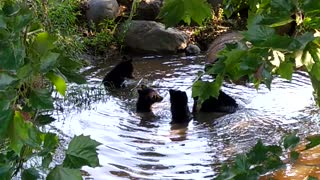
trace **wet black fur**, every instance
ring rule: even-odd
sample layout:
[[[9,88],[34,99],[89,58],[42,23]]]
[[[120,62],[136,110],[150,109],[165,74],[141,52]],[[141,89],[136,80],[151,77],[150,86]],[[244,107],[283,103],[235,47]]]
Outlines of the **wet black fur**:
[[[125,56],[123,61],[118,64],[104,77],[103,81],[102,81],[105,87],[110,87],[119,88],[124,87],[124,84],[125,78],[133,79],[133,71],[134,71],[132,63],[132,59],[127,60],[127,59]]]
[[[188,100],[186,92],[177,90],[174,90],[170,89],[169,91],[170,97],[171,109],[172,119],[171,124],[177,124],[188,123],[191,119],[191,115],[188,106]]]
[[[139,112],[151,112],[151,108],[152,104],[156,103],[157,102],[161,102],[163,99],[163,97],[159,95],[159,93],[155,90],[151,88],[145,86],[141,86],[141,89],[138,89],[138,92],[139,96],[136,105],[136,111]]]
[[[238,106],[238,105],[234,99],[233,98],[222,91],[220,90],[218,98],[211,97],[203,102],[200,107],[199,109],[198,106],[198,97],[195,97],[194,100],[193,108],[193,112],[199,112],[197,111],[204,112],[216,112],[233,113],[237,110]]]

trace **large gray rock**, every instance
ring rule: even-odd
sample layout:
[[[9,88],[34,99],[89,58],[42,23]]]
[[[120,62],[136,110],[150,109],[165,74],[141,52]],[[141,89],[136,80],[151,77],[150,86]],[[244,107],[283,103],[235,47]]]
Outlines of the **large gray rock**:
[[[88,7],[86,11],[86,16],[89,22],[93,21],[96,25],[97,24],[107,18],[109,19],[113,19],[118,16],[119,10],[119,6],[116,0],[90,0],[87,2],[88,6]]]
[[[184,33],[176,29],[172,28],[168,28],[166,29],[164,25],[160,23],[153,21],[133,20],[127,28],[127,32],[125,36],[125,45],[131,49],[137,52],[165,53],[173,53],[178,50],[186,48],[188,41],[188,36]],[[121,27],[122,31],[125,28]]]
[[[242,34],[236,31],[232,31],[221,35],[214,40],[210,45],[207,52],[206,61],[208,63],[214,63],[217,59],[217,53],[224,48],[227,43],[235,43],[239,41],[243,38]]]
[[[139,20],[155,20],[158,15],[160,11],[161,5],[162,7],[163,0],[143,0],[139,3],[136,14],[134,17],[134,19]]]

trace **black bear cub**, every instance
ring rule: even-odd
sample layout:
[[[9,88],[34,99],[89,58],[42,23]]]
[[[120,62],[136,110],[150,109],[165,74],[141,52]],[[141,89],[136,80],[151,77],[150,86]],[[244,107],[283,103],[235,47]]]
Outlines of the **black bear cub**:
[[[191,115],[188,106],[188,100],[186,92],[177,90],[174,90],[170,89],[169,91],[170,97],[171,109],[172,119],[171,124],[179,124],[188,123],[191,119]]]
[[[195,97],[194,100],[193,108],[193,112],[218,112],[229,113],[233,113],[237,110],[238,106],[238,105],[234,99],[233,98],[222,91],[220,89],[218,98],[211,97],[203,102],[200,106],[199,108],[198,105],[198,97]]]
[[[134,69],[133,68],[132,59],[128,59],[125,57],[123,57],[123,61],[116,65],[104,78],[102,82],[106,88],[108,87],[119,88],[124,87],[124,84],[125,78],[133,79],[134,78],[133,73]]]
[[[159,102],[161,102],[163,99],[163,97],[159,95],[159,93],[155,90],[151,88],[147,87],[143,85],[142,84],[141,89],[138,89],[138,94],[139,94],[137,103],[136,104],[136,111],[139,112],[151,112],[151,107],[154,103]]]

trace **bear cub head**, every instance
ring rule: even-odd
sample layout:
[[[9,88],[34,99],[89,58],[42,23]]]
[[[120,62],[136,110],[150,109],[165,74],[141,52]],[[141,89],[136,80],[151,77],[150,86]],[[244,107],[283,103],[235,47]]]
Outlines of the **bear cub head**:
[[[139,112],[151,112],[151,107],[153,104],[157,102],[161,102],[163,99],[163,97],[155,90],[144,85],[141,85],[141,87],[142,88],[138,89],[138,100],[136,104],[136,111]]]
[[[128,58],[124,56],[123,59],[123,61],[119,63],[104,77],[103,81],[102,81],[105,87],[109,87],[118,88],[124,87],[124,84],[125,78],[133,79],[134,78],[133,74],[134,68],[133,69],[132,59],[126,59]]]
[[[171,124],[177,124],[188,123],[191,119],[191,115],[188,106],[188,98],[186,92],[177,90],[170,89],[169,91],[170,97],[171,109],[172,119]]]

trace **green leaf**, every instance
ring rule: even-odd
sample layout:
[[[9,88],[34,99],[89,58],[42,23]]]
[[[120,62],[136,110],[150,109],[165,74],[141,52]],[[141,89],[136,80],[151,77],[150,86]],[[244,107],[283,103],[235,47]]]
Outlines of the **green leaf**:
[[[17,12],[21,9],[20,8],[18,3],[13,3],[9,1],[5,1],[5,2],[2,8],[3,14],[7,16],[12,16],[17,13],[19,13]]]
[[[5,17],[0,15],[0,28],[6,29],[7,27],[5,20]]]
[[[60,166],[56,166],[53,170],[51,170],[46,179],[47,180],[82,180],[82,178],[81,174],[80,169],[72,169]]]
[[[270,4],[273,10],[275,11],[279,11],[283,13],[284,11],[287,14],[289,14],[292,10],[294,7],[293,2],[292,4],[292,0],[271,0]]]
[[[65,57],[62,53],[60,57],[59,55],[58,63],[60,68],[61,67],[64,68],[70,71],[71,70],[77,70],[84,66],[83,65],[79,60],[72,59],[69,57]]]
[[[8,46],[7,42],[10,37],[11,34],[5,29],[1,29],[0,27],[0,39],[2,39],[2,41],[0,41],[0,45],[3,46],[1,47]],[[0,50],[0,54],[3,53],[1,48]]]
[[[49,33],[47,32],[41,32],[43,33],[39,33],[35,39],[32,46],[33,46],[33,48],[38,54],[43,55],[47,54],[49,50],[55,48],[54,43],[57,39],[56,37],[49,35]]]
[[[297,135],[296,137],[296,133],[292,133],[294,134],[289,134],[284,137],[283,142],[283,147],[284,145],[285,149],[292,148],[296,147],[296,146],[300,141],[300,139]]]
[[[273,17],[264,17],[262,21],[261,20],[261,25],[268,25],[270,27],[277,27],[286,25],[292,22],[293,20],[292,18],[287,16],[281,17],[277,17],[271,16]]]
[[[320,62],[320,45],[315,44],[315,43],[312,42],[308,44],[308,48],[309,46],[308,50],[314,62],[318,62],[316,63]]]
[[[34,180],[40,178],[40,175],[38,171],[34,168],[31,168],[27,169],[23,170],[23,171],[21,176],[22,180]]]
[[[17,16],[15,20],[16,20],[16,23],[14,27],[14,31],[18,33],[20,32],[31,22],[32,18],[32,14],[29,12],[25,12],[28,14],[25,14]]]
[[[312,136],[305,138],[309,141],[310,141],[306,146],[307,149],[309,149],[316,146],[320,144],[320,135],[315,135],[313,136]]]
[[[304,12],[309,12],[318,11],[320,8],[320,1],[314,0],[303,0],[302,3],[303,1],[302,6],[302,8]]]
[[[320,12],[318,12],[314,15],[313,13],[308,14],[307,12],[306,15],[304,17],[303,23],[304,27],[307,27],[309,29],[320,29],[320,19],[319,14]]]
[[[84,84],[86,83],[86,79],[83,76],[76,72],[72,71],[68,71],[67,69],[63,68],[59,68],[60,72],[66,77],[69,82],[74,82],[78,84]]]
[[[209,4],[204,0],[165,0],[163,6],[160,11],[159,16],[167,27],[173,26],[177,24],[178,24],[182,19],[185,23],[190,24],[192,20],[198,24],[201,25],[204,20],[211,17],[211,10]]]
[[[308,176],[307,180],[319,180],[317,177],[309,176]]]
[[[299,153],[295,151],[291,151],[290,154],[290,158],[292,161],[296,161],[299,157],[300,154]]]
[[[1,123],[0,130],[0,137],[4,137],[6,133],[8,130],[9,125],[12,120],[13,122],[14,115],[14,111],[13,111],[10,109],[6,110],[1,110],[0,113],[0,125]]]
[[[18,80],[17,78],[10,75],[6,73],[0,73],[0,90],[4,90],[5,89],[10,85],[11,85],[17,81]]]
[[[280,157],[275,155],[271,155],[266,161],[265,163],[264,161],[264,167],[263,169],[265,170],[261,171],[264,173],[267,172],[271,170],[279,169],[284,164],[280,158]]]
[[[29,128],[33,127],[32,126],[32,124],[28,122],[25,122],[23,118],[19,112],[16,112],[13,121],[12,120],[10,124],[9,127],[8,135],[11,141],[10,142],[10,147],[14,150],[16,154],[20,154],[20,152],[23,146],[26,142],[29,137]]]
[[[75,136],[71,141],[69,145],[67,150],[65,160],[64,158],[63,165],[64,167],[75,168],[81,168],[81,167],[86,165],[91,167],[95,167],[100,166],[99,161],[97,154],[97,150],[96,147],[100,145],[100,143],[94,140],[92,140],[89,136],[85,136],[81,135],[79,136]]]
[[[317,80],[320,81],[320,62],[316,62],[313,66],[311,72],[310,73],[315,77],[316,77]]]
[[[0,62],[0,66],[2,69],[13,70],[17,70],[17,68],[21,66],[24,62],[24,59],[26,55],[24,45],[23,45],[21,40],[19,39],[5,43],[0,43],[2,44],[0,50],[0,57],[1,61]]]
[[[52,100],[51,93],[46,89],[35,89],[31,91],[30,98],[30,104],[31,104],[33,108],[40,109],[41,109],[47,110],[54,109],[53,102],[53,98]]]
[[[226,58],[224,62],[227,67],[225,68],[227,68],[234,65],[235,64],[239,62],[240,62],[240,60],[242,56],[243,55],[247,52],[244,50],[238,49],[234,49],[225,54]]]
[[[257,43],[256,44],[257,47],[260,47],[271,48],[275,50],[287,50],[290,45],[292,46],[296,44],[294,42],[298,43],[300,46],[300,43],[294,39],[288,36],[282,36],[275,34],[273,34],[266,38],[265,38],[263,42]]]
[[[37,117],[35,121],[37,124],[42,125],[47,125],[56,120],[56,119],[52,117],[49,115],[41,115]]]
[[[312,69],[314,62],[311,55],[308,50],[309,47],[308,46],[302,51],[298,51],[294,54],[296,55],[295,60],[296,67],[298,67],[298,68],[304,65],[309,73]]]
[[[223,164],[221,170],[219,174],[215,179],[216,180],[232,180],[237,174],[237,172],[236,172],[228,166],[225,164]]]
[[[296,37],[296,40],[299,41],[300,45],[299,49],[301,50],[305,48],[307,45],[309,43],[315,40],[314,34],[312,32],[309,32],[305,33]]]
[[[200,102],[202,102],[208,99],[212,96],[213,97],[218,97],[219,95],[219,91],[222,84],[223,83],[219,80],[214,82],[210,82],[198,80],[199,81],[194,82],[193,86],[192,87],[192,97],[198,97]]]
[[[24,79],[30,77],[31,73],[32,75],[33,68],[31,64],[32,63],[29,63],[25,65],[18,69],[17,73],[17,77],[20,79]]]
[[[11,180],[11,176],[13,168],[9,165],[7,164],[0,164],[0,179],[3,180]]]
[[[49,154],[54,153],[54,152],[58,146],[59,142],[59,140],[56,134],[52,133],[46,133],[45,135],[44,133],[43,147],[42,152],[41,150],[40,156],[47,156]]]
[[[238,173],[241,172],[247,172],[250,168],[251,164],[248,161],[248,159],[246,155],[242,154],[238,155],[237,155],[234,162],[234,168],[236,168],[236,170]]]
[[[254,180],[258,179],[259,175],[257,174],[252,174],[249,172],[244,172],[246,173],[241,173],[237,174],[234,178],[236,180]]]
[[[56,134],[52,133],[47,133],[43,135],[43,144],[41,152],[38,153],[39,156],[43,157],[42,160],[42,167],[47,169],[52,161],[52,156],[54,153],[59,144],[59,140]]]
[[[267,160],[270,155],[270,153],[275,154],[281,154],[282,152],[282,151],[281,147],[277,146],[267,146],[263,145],[263,143],[259,140],[256,145],[252,148],[248,154],[249,162],[252,163],[258,164],[266,160]]]
[[[33,126],[33,124],[24,120],[20,112],[16,111],[15,114],[13,121],[10,123],[8,132],[7,133],[11,141],[10,142],[10,147],[18,154],[20,154],[21,148],[26,144],[32,147],[37,148],[40,146],[41,142],[40,136],[41,134],[39,130]]]
[[[315,75],[311,73],[309,73],[309,74],[311,81],[314,91],[315,100],[317,105],[320,106],[320,97],[319,99],[320,91],[320,81],[317,80],[317,76],[316,78]]]
[[[256,43],[260,43],[268,39],[275,34],[275,30],[272,28],[266,26],[256,25],[252,25],[248,30],[243,33],[244,36],[246,40],[250,41],[254,46]]]
[[[56,88],[57,91],[63,96],[65,96],[65,94],[67,86],[65,80],[60,76],[52,72],[50,72],[46,74],[46,77],[53,83]]]
[[[55,67],[55,65],[57,62],[57,60],[60,54],[59,53],[55,53],[49,52],[45,54],[41,57],[40,62],[41,60],[40,71],[43,73],[45,73],[51,70]]]
[[[16,97],[15,98],[16,92],[16,91],[11,89],[9,90],[8,90],[0,92],[0,100],[1,98],[0,105],[0,111],[5,111],[11,108],[11,105],[14,101]]]
[[[53,159],[52,155],[50,154],[48,154],[42,158],[42,167],[44,168],[48,168]]]
[[[278,72],[281,77],[285,79],[290,80],[292,79],[292,76],[294,68],[294,63],[292,63],[289,61],[285,61],[281,62],[281,63],[278,69]]]

